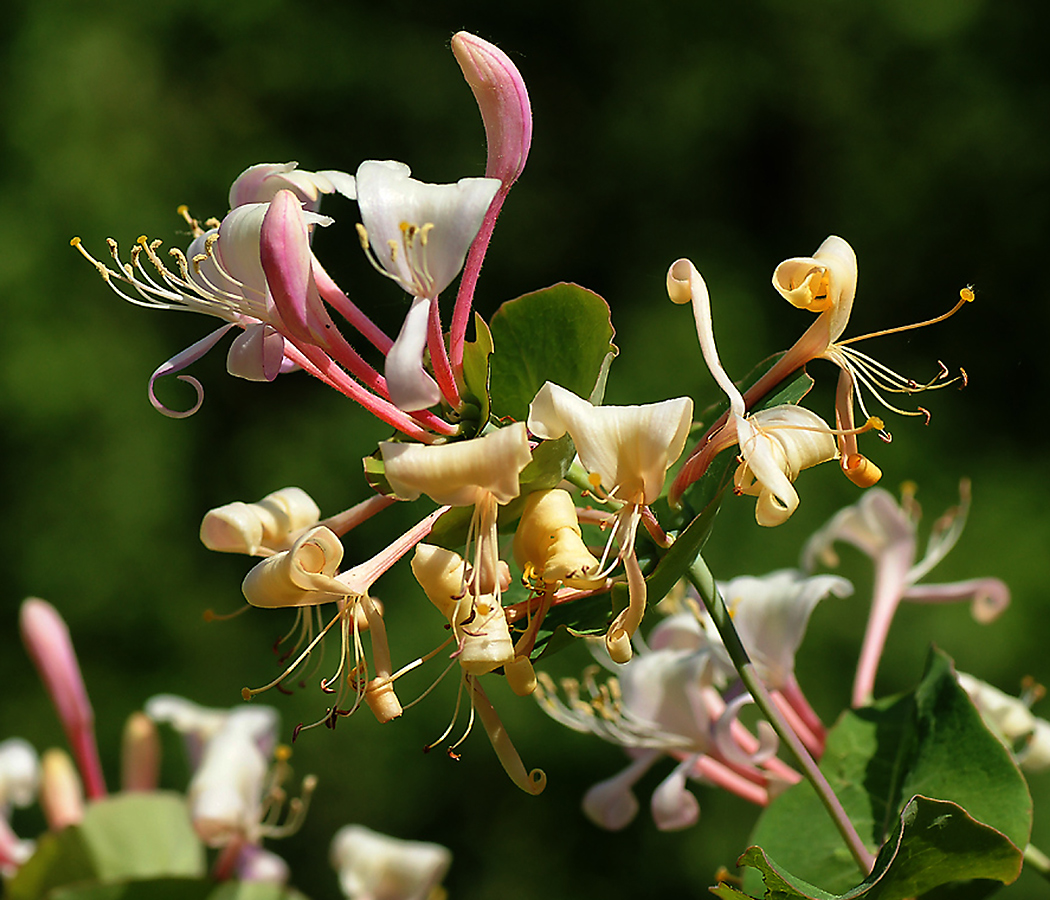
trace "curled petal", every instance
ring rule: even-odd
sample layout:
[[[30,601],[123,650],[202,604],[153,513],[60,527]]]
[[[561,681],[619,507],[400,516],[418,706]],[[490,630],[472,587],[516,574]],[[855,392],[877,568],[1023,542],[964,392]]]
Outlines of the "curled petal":
[[[252,555],[268,555],[288,548],[300,531],[318,523],[320,510],[310,496],[300,488],[288,487],[272,493],[256,503],[250,504],[238,501],[210,510],[203,519],[200,531],[201,542],[209,549],[220,552],[231,552]]]
[[[525,426],[519,422],[474,439],[441,445],[428,445],[387,442],[380,443],[386,478],[395,492],[401,499],[412,500],[425,493],[438,503],[459,506],[475,504],[489,494],[503,505],[519,495],[519,475],[531,458]]]
[[[837,447],[828,427],[819,416],[804,408],[792,405],[783,405],[758,412],[749,417],[735,417],[742,462],[733,478],[738,493],[757,495],[756,520],[762,526],[775,526],[787,520],[797,507],[799,500],[792,484],[802,470],[837,457]]]
[[[348,593],[346,586],[334,578],[343,555],[343,548],[338,538],[327,527],[319,526],[303,534],[290,549],[260,562],[246,575],[241,589],[250,604],[265,608],[305,606],[333,602]]]
[[[693,406],[691,398],[683,397],[647,405],[598,407],[559,386],[547,381],[529,406],[528,429],[541,439],[557,439],[567,432],[571,435],[582,463],[590,471],[598,474],[607,490],[617,489],[617,497],[623,501],[649,504],[658,499],[668,468],[682,452],[691,425]]]
[[[758,725],[759,737],[759,747],[752,752],[744,751],[737,742],[733,733],[735,723],[742,708],[753,701],[749,694],[740,694],[729,703],[715,725],[715,743],[725,759],[734,764],[746,767],[762,765],[774,756],[778,747],[778,737],[768,722],[760,721]]]
[[[258,382],[271,382],[284,370],[285,358],[285,338],[270,325],[259,322],[248,326],[232,341],[227,358],[227,371],[232,375],[246,380]]]
[[[535,796],[541,793],[546,785],[546,775],[541,769],[526,770],[497,713],[475,677],[467,675],[466,679],[470,690],[473,704],[501,764],[515,785],[524,791]]]
[[[1010,602],[1010,591],[1006,584],[997,578],[979,578],[948,584],[929,585],[925,584],[913,585],[903,594],[903,599],[916,602],[933,603],[951,602],[971,600],[971,612],[975,620],[982,624],[986,624],[994,620],[1006,609]]]
[[[155,397],[154,384],[159,378],[179,371],[203,357],[234,325],[227,324],[196,342],[185,350],[171,358],[155,370],[148,381],[148,397],[155,409],[164,415],[173,418],[183,418],[191,416],[198,411],[203,402],[204,390],[199,381],[192,376],[178,375],[178,379],[193,386],[197,395],[196,403],[187,411],[179,411],[168,408]]]
[[[287,189],[294,191],[300,200],[309,204],[310,209],[316,210],[320,201],[320,194],[338,192],[351,199],[356,199],[356,190],[353,176],[343,172],[328,170],[317,172],[298,170],[296,161],[282,164],[263,163],[251,166],[239,175],[231,187],[229,198],[231,209],[248,203],[267,202],[280,190]]]
[[[424,297],[415,297],[398,335],[386,356],[384,373],[391,400],[399,409],[410,412],[429,408],[441,400],[440,388],[423,367],[423,356],[427,341],[427,334],[431,300]]]
[[[624,770],[611,778],[595,784],[586,793],[582,802],[583,813],[595,824],[610,831],[622,830],[633,820],[640,808],[632,788],[661,754],[654,751],[649,751],[642,754]]]
[[[452,38],[452,50],[477,100],[485,127],[488,151],[486,175],[499,178],[506,187],[514,183],[523,171],[531,143],[532,131],[532,113],[526,86],[518,70],[504,52],[491,43],[462,30]]]
[[[662,831],[673,831],[682,830],[696,824],[700,814],[699,804],[694,794],[685,788],[687,773],[695,763],[697,757],[690,757],[674,769],[670,776],[660,783],[651,798],[651,813],[657,828]]]
[[[836,341],[847,324],[857,286],[857,265],[855,253],[849,244],[841,238],[833,235],[824,241],[813,256],[788,259],[778,265],[773,274],[772,282],[777,291],[794,306],[819,313],[831,310],[830,341]]]

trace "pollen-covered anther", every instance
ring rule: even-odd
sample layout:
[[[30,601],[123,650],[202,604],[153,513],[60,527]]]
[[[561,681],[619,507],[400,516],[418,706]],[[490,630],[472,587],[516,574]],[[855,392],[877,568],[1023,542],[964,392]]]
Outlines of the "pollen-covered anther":
[[[859,453],[852,453],[843,459],[841,467],[843,472],[852,483],[862,488],[869,488],[878,482],[882,476],[882,470],[869,459]]]
[[[364,699],[369,708],[380,723],[386,723],[402,715],[403,709],[401,704],[396,695],[392,679],[385,676],[375,678],[368,682],[364,695]]]

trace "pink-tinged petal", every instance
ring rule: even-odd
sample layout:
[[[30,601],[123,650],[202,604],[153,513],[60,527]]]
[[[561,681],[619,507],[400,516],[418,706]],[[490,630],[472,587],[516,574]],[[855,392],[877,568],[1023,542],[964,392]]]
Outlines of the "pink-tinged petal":
[[[686,775],[695,762],[696,757],[691,757],[674,769],[672,773],[655,790],[651,799],[651,813],[657,828],[662,831],[673,831],[682,830],[696,824],[700,814],[700,807],[695,795],[686,789]]]
[[[66,624],[52,605],[38,598],[29,598],[21,604],[20,627],[23,642],[54,704],[86,786],[89,798],[105,797],[106,791],[94,731],[94,716]]]
[[[296,161],[282,164],[261,163],[251,166],[239,175],[232,184],[229,195],[229,203],[231,209],[250,203],[265,202],[270,199],[275,191],[267,191],[265,184],[273,175],[280,175],[293,171],[297,166]]]
[[[203,357],[234,325],[227,324],[196,342],[188,348],[171,358],[155,370],[148,381],[148,396],[151,403],[157,411],[170,418],[186,418],[196,413],[203,403],[204,391],[200,382],[192,376],[178,375],[178,379],[193,386],[197,395],[196,401],[190,409],[183,411],[173,410],[167,407],[156,398],[154,391],[155,382],[160,378],[179,371]]]
[[[975,620],[982,624],[987,624],[999,616],[1010,604],[1010,591],[1006,584],[999,579],[988,577],[968,580],[949,584],[923,585],[914,585],[904,593],[903,599],[910,601],[928,603],[938,603],[962,601],[970,601],[972,614]]]
[[[227,370],[230,374],[250,381],[263,382],[271,382],[284,370],[285,356],[285,338],[268,324],[257,323],[248,326],[232,342],[227,358]],[[294,362],[289,366],[294,368]]]
[[[596,784],[587,791],[582,802],[583,813],[595,824],[610,831],[622,830],[633,820],[640,808],[632,789],[637,782],[661,755],[660,751],[645,751],[625,769],[617,775]]]
[[[288,331],[295,337],[313,343],[309,294],[312,283],[312,257],[309,240],[309,233],[300,202],[291,191],[281,190],[275,195],[262,221],[259,249],[262,267],[275,305]]]
[[[243,882],[266,882],[274,884],[283,885],[287,883],[290,877],[290,870],[288,864],[278,855],[248,842],[242,846],[236,862],[237,877]]]
[[[387,355],[384,372],[391,401],[401,410],[409,412],[425,409],[439,402],[441,394],[436,383],[423,367],[423,354],[426,344],[431,300],[424,297],[415,297],[399,334]]]
[[[452,38],[452,50],[477,101],[485,127],[488,151],[486,175],[499,178],[507,188],[519,177],[525,165],[532,139],[532,113],[526,86],[518,70],[503,51],[477,36],[461,31]]]

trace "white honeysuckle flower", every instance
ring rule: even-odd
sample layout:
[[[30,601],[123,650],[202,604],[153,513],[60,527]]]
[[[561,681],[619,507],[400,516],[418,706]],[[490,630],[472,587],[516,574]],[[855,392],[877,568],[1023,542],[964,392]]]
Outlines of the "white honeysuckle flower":
[[[10,738],[0,742],[0,817],[6,817],[11,807],[25,807],[32,803],[38,791],[40,779],[40,765],[38,756],[31,744],[20,738]]]
[[[187,800],[192,823],[200,838],[211,847],[222,847],[234,843],[243,844],[242,855],[265,838],[285,836],[294,832],[300,824],[317,779],[309,775],[302,781],[302,797],[290,800],[285,823],[277,824],[287,797],[283,785],[289,774],[290,749],[276,745],[279,716],[274,708],[262,705],[240,706],[227,710],[206,708],[174,695],[157,695],[146,702],[145,711],[154,721],[171,724],[185,739],[193,771],[187,791]],[[251,860],[246,857],[243,864],[250,868]],[[275,875],[273,866],[266,869]]]
[[[202,757],[188,787],[187,794],[191,819],[198,834],[205,843],[213,847],[223,846],[240,836],[256,839],[263,817],[264,790],[279,719],[275,709],[262,706],[232,709],[222,726],[205,745]]]
[[[344,553],[343,545],[335,534],[325,526],[317,526],[301,534],[289,549],[269,557],[256,564],[245,577],[242,583],[242,592],[250,604],[257,607],[274,608],[311,606],[334,602],[354,592],[351,588],[335,578]]]
[[[430,184],[411,179],[409,166],[396,161],[368,161],[361,163],[356,176],[357,198],[362,220],[358,230],[363,248],[379,271],[399,284],[414,299],[396,340],[386,353],[385,374],[391,401],[403,411],[417,411],[435,405],[442,397],[439,387],[423,367],[423,355],[431,329],[431,318],[437,319],[437,298],[462,269],[468,250],[501,183],[497,178],[464,178],[454,184]]]
[[[662,647],[656,650],[639,642],[639,651],[602,685],[596,681],[594,668],[585,672],[582,681],[564,679],[561,683],[563,702],[551,677],[539,672],[537,698],[543,710],[555,720],[576,731],[593,734],[623,747],[634,760],[624,771],[590,788],[584,799],[584,811],[595,824],[614,830],[627,826],[639,808],[631,788],[662,755],[670,755],[680,763],[655,792],[651,807],[657,827],[671,831],[694,824],[699,815],[699,805],[685,786],[688,777],[724,786],[755,802],[764,802],[767,789],[760,784],[769,774],[762,767],[774,757],[777,739],[766,722],[759,723],[760,740],[743,733],[736,718],[749,697],[742,694],[727,706],[716,689],[725,679],[726,669],[719,649],[690,613],[682,613],[682,620],[652,632]],[[684,617],[689,616],[698,627],[683,627]],[[751,780],[739,774],[747,769]]]
[[[714,337],[709,294],[705,281],[691,261],[683,258],[672,264],[667,274],[667,288],[670,299],[676,303],[691,303],[702,355],[713,377],[728,398],[730,409],[724,426],[692,454],[680,474],[670,497],[674,501],[719,452],[735,444],[739,444],[741,464],[734,477],[736,492],[758,496],[755,521],[766,527],[782,524],[793,514],[800,500],[792,484],[802,470],[838,457],[835,436],[842,432],[832,429],[817,415],[795,404],[787,404],[749,414],[742,394],[720,363]],[[878,420],[872,420],[859,430],[882,426]],[[846,429],[855,434],[851,423]]]
[[[772,278],[773,287],[793,306],[819,314],[827,314],[823,325],[826,330],[825,346],[837,341],[848,323],[857,287],[857,259],[852,247],[842,238],[832,235],[823,242],[812,257],[798,257],[785,260],[775,268]]]
[[[632,655],[631,639],[644,616],[647,588],[635,555],[634,539],[642,508],[658,499],[669,467],[683,451],[692,420],[693,400],[684,397],[638,406],[595,406],[566,389],[546,381],[530,405],[527,427],[536,436],[545,440],[571,435],[581,463],[609,497],[624,504],[615,514],[615,522],[597,571],[591,574],[596,578],[604,578],[618,561],[623,560],[629,587],[629,605],[614,619],[606,634],[606,647],[614,662],[625,663]],[[610,566],[605,567],[613,541],[619,548]]]
[[[424,493],[436,502],[453,506],[474,505],[470,534],[473,544],[473,553],[468,546],[467,557],[471,567],[469,593],[476,598],[488,594],[500,595],[497,520],[498,506],[508,503],[519,495],[519,474],[532,459],[525,424],[518,422],[475,439],[442,445],[429,445],[387,442],[379,443],[386,477],[394,492],[403,499],[412,500]]]
[[[847,579],[831,575],[806,576],[797,570],[779,570],[761,577],[741,576],[718,585],[744,647],[755,666],[756,671],[768,688],[775,690],[793,687],[794,681],[795,657],[803,639],[810,615],[817,604],[829,595],[842,598],[852,595],[853,586]]]
[[[966,521],[970,500],[969,482],[960,483],[961,502],[938,520],[931,533],[923,557],[918,559],[918,527],[919,509],[912,495],[914,487],[905,493],[903,504],[886,491],[872,488],[857,503],[841,510],[810,538],[803,551],[803,567],[811,571],[818,561],[835,566],[838,560],[833,547],[836,542],[852,544],[871,558],[876,568],[871,609],[855,678],[853,702],[857,707],[871,700],[878,663],[897,607],[901,601],[935,603],[970,601],[972,615],[980,623],[992,622],[1010,603],[1010,590],[1000,579],[986,577],[945,584],[919,583],[947,554],[959,539]]]
[[[411,443],[381,442],[380,446],[386,478],[394,492],[402,499],[413,500],[425,493],[437,503],[458,506],[476,505],[491,496],[500,505],[506,504],[519,495],[519,474],[531,460],[531,455],[525,425],[519,422],[470,440],[438,445]]]
[[[385,272],[412,296],[434,299],[448,286],[461,269],[468,249],[500,184],[499,179],[478,177],[461,179],[456,184],[430,184],[411,179],[409,166],[395,161],[364,161],[357,171],[357,197],[364,231],[375,258]]]
[[[515,654],[505,612],[495,592],[473,595],[466,591],[466,586],[472,582],[470,568],[460,555],[447,549],[421,542],[417,547],[411,564],[412,572],[429,599],[448,621],[458,645],[456,656],[463,671],[470,675],[482,675],[513,662]],[[506,583],[503,588],[509,586],[509,570]]]
[[[792,484],[802,470],[836,458],[838,453],[834,436],[820,417],[803,407],[787,404],[760,411],[746,417],[735,417],[736,435],[740,450],[741,461],[734,476],[735,491],[739,494],[757,496],[756,519],[759,525],[770,527],[783,523],[793,514],[800,500]]]
[[[682,397],[651,404],[632,406],[595,406],[570,391],[551,382],[545,382],[531,404],[527,423],[530,432],[541,439],[556,439],[570,433],[582,464],[589,472],[599,475],[606,494],[628,504],[647,505],[658,499],[669,467],[683,451],[692,420],[693,403],[689,397]]]
[[[290,189],[303,204],[305,208],[315,212],[320,205],[321,195],[337,192],[350,199],[356,199],[356,188],[354,176],[335,170],[312,172],[298,169],[296,161],[281,164],[263,163],[251,166],[242,172],[232,184],[229,195],[230,209],[246,204],[271,201],[279,190]]]
[[[215,551],[266,556],[288,549],[303,530],[317,524],[320,518],[320,509],[307,493],[298,487],[287,487],[271,493],[258,502],[250,503],[235,501],[211,510],[205,516],[200,527],[200,539],[207,548]]]
[[[402,840],[386,836],[360,825],[348,825],[340,829],[333,838],[330,853],[331,863],[338,873],[341,888],[348,900],[427,900],[446,874],[451,863],[451,852],[443,846],[434,843]]]

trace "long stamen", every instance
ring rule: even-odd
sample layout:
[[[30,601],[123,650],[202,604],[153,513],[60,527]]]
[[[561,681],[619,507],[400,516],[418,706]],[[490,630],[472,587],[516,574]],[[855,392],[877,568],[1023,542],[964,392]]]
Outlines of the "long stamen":
[[[847,345],[871,338],[913,330],[931,325],[937,324],[949,318],[965,305],[975,299],[973,290],[968,287],[960,290],[960,299],[949,311],[931,319],[916,323],[882,330],[851,338],[847,340],[837,342],[837,346]]]

